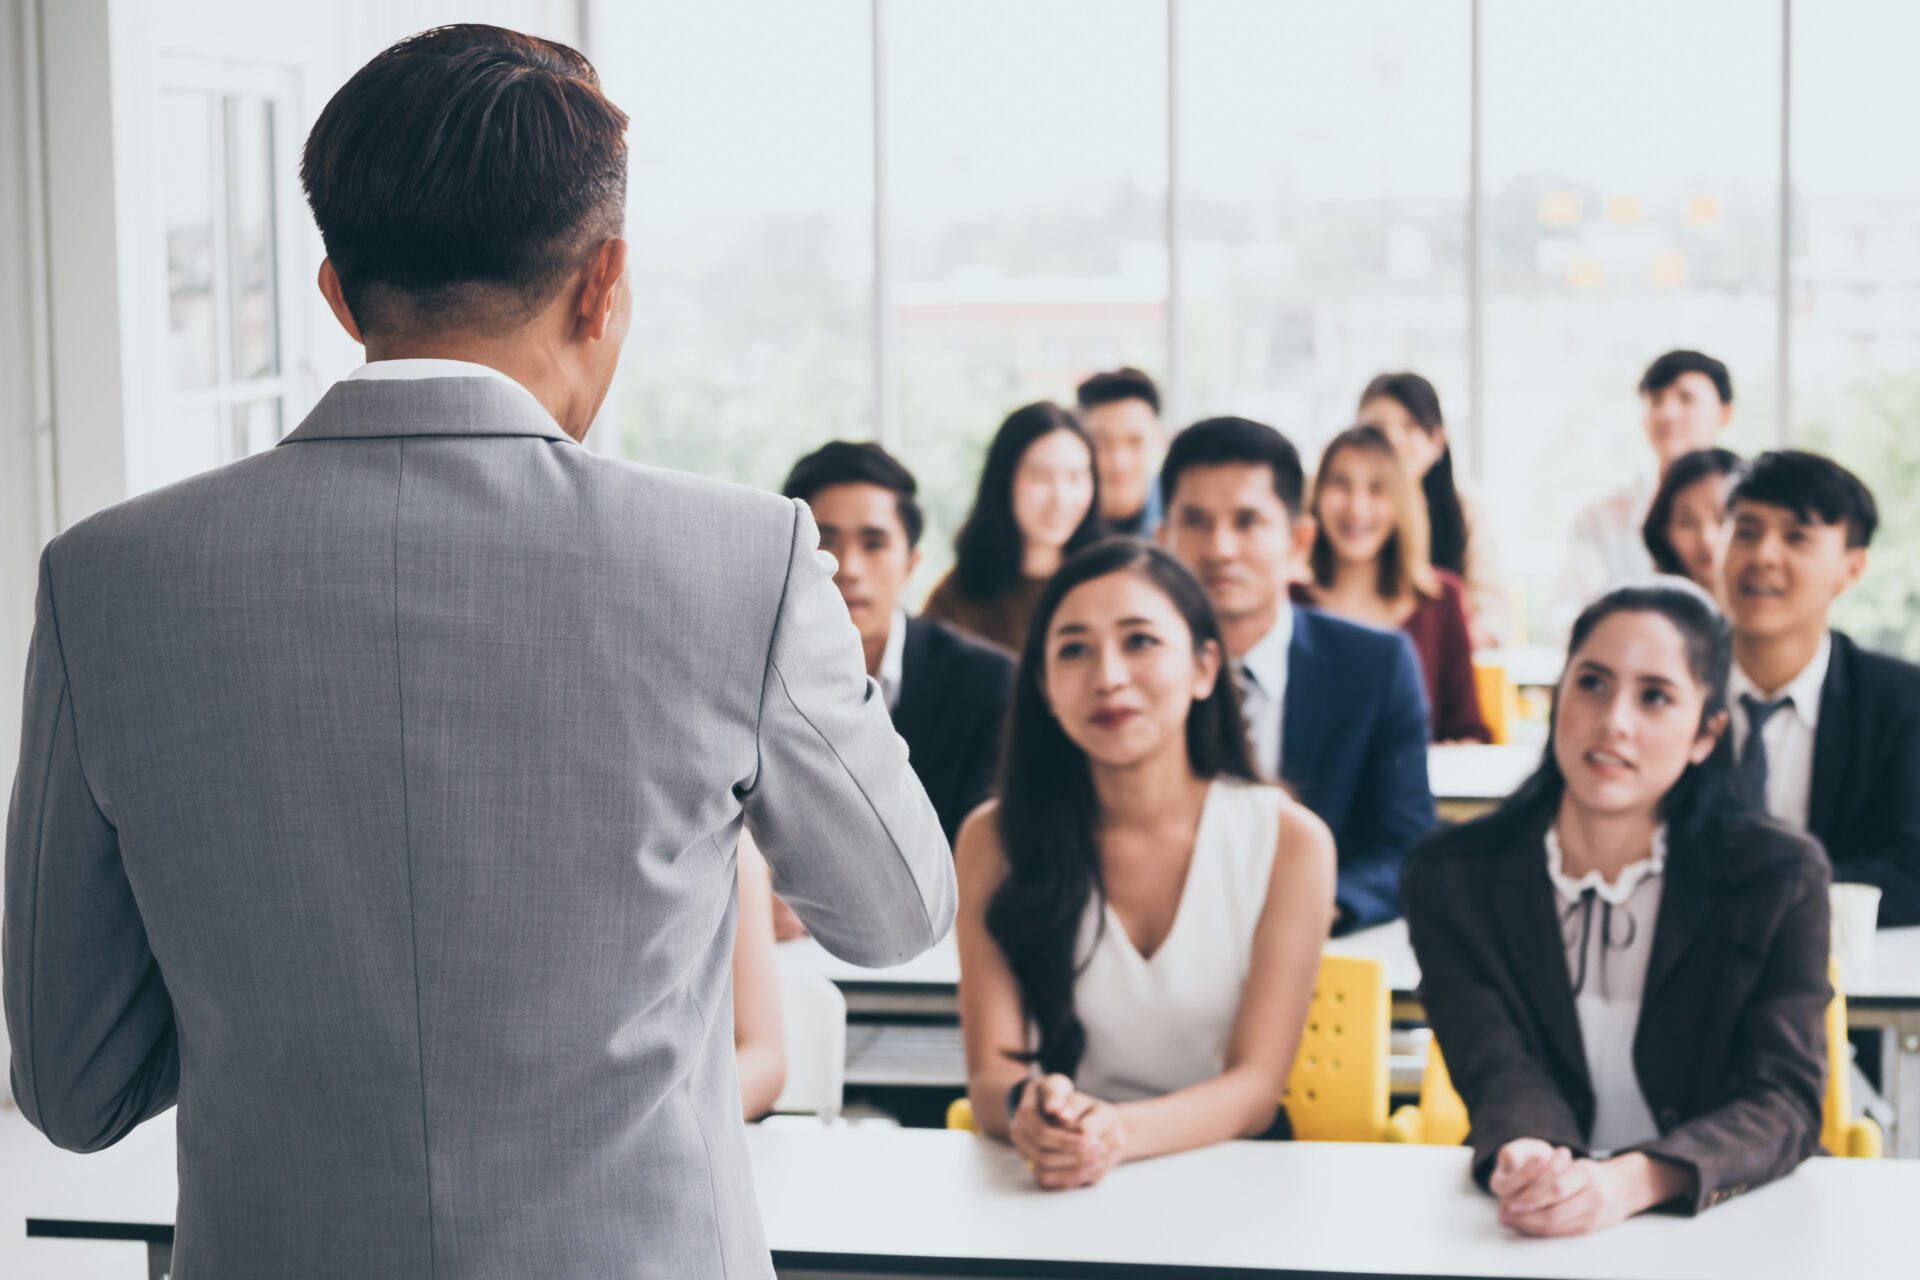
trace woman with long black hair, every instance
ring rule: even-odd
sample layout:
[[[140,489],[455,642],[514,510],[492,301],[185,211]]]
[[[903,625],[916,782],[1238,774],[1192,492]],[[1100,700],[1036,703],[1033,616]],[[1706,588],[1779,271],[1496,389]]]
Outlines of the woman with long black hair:
[[[1583,1234],[1661,1205],[1693,1213],[1788,1173],[1817,1149],[1822,1121],[1828,981],[1828,863],[1814,840],[1765,816],[1739,782],[1726,739],[1731,631],[1706,594],[1687,582],[1667,580],[1617,589],[1589,606],[1575,623],[1546,755],[1536,773],[1492,815],[1432,837],[1410,859],[1403,902],[1422,975],[1421,998],[1470,1120],[1475,1176],[1499,1198],[1501,1223],[1528,1235]]]
[[[1438,393],[1428,379],[1414,372],[1384,373],[1371,380],[1359,399],[1357,422],[1377,426],[1390,439],[1413,475],[1418,476],[1429,525],[1428,556],[1432,565],[1464,580],[1471,636],[1476,649],[1506,644],[1511,628],[1511,610],[1499,573],[1494,543],[1476,502],[1457,479]]]
[[[1026,638],[1028,621],[1043,587],[1064,558],[1100,536],[1093,442],[1073,413],[1051,402],[1036,402],[1012,412],[999,427],[989,447],[972,511],[955,537],[956,565],[935,587],[925,605],[924,614],[1017,652]]]
[[[1043,1188],[1091,1185],[1118,1162],[1271,1131],[1334,915],[1335,852],[1325,825],[1280,789],[1257,782],[1215,615],[1200,584],[1170,555],[1141,541],[1115,538],[1070,558],[1041,594],[1023,650],[999,799],[974,812],[959,836],[961,1008],[972,1104],[978,1127],[1017,1146]]]

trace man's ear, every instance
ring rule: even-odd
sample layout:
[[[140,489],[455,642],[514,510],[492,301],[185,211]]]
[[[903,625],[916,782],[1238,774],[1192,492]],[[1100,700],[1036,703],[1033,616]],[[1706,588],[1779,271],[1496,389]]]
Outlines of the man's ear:
[[[354,342],[363,345],[365,341],[359,327],[346,302],[342,286],[331,260],[327,257],[320,265],[317,278],[317,285],[337,321]]]
[[[1848,548],[1846,552],[1846,572],[1840,591],[1844,592],[1857,585],[1863,576],[1868,566],[1869,553],[1865,546]]]
[[[1291,556],[1293,563],[1305,563],[1311,555],[1313,545],[1318,532],[1317,520],[1311,514],[1301,514],[1295,518],[1293,523]]]
[[[619,285],[626,273],[628,246],[624,238],[614,237],[601,243],[586,263],[583,283],[578,296],[576,319],[584,335],[594,341],[605,340],[611,326]]]
[[[917,572],[922,562],[923,557],[921,549],[916,546],[910,549],[908,561],[908,578]]]

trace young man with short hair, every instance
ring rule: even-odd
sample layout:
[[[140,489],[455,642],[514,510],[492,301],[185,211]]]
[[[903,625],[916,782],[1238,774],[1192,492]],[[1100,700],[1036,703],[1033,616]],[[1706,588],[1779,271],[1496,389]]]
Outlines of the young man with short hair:
[[[1730,683],[1732,741],[1741,771],[1773,817],[1807,829],[1825,844],[1836,879],[1881,887],[1880,925],[1920,925],[1920,667],[1861,647],[1828,624],[1829,608],[1864,572],[1878,519],[1875,501],[1866,486],[1844,467],[1818,454],[1790,450],[1762,454],[1729,497],[1730,536],[1724,579],[1734,633],[1735,666]]]
[[[1412,844],[1432,827],[1436,814],[1427,771],[1428,709],[1418,662],[1405,634],[1368,627],[1289,602],[1289,585],[1300,578],[1314,538],[1314,522],[1303,513],[1304,474],[1296,449],[1273,428],[1244,418],[1215,418],[1190,426],[1173,440],[1160,477],[1167,514],[1158,538],[1199,578],[1219,618],[1259,769],[1285,783],[1329,826],[1339,852],[1337,933],[1383,922],[1398,915],[1400,869]]]
[[[1091,376],[1080,384],[1076,393],[1082,421],[1094,442],[1102,520],[1110,532],[1152,538],[1160,524],[1161,511],[1155,471],[1164,442],[1159,391],[1151,378],[1139,369],[1125,367]]]
[[[993,791],[999,763],[1001,734],[1016,671],[1012,655],[930,619],[909,617],[901,602],[908,581],[921,559],[918,542],[925,523],[913,475],[878,444],[834,441],[799,460],[786,479],[782,494],[807,503],[820,530],[821,548],[837,557],[835,581],[862,641],[868,672],[880,685],[896,729],[909,746],[909,757],[951,841],[961,821]]]
[[[1564,636],[1582,608],[1614,586],[1657,572],[1641,536],[1646,517],[1667,468],[1684,454],[1713,446],[1733,417],[1733,388],[1726,364],[1694,350],[1673,350],[1659,356],[1646,370],[1638,387],[1643,409],[1643,430],[1658,467],[1582,508],[1575,517],[1564,562],[1554,585],[1549,611],[1549,630],[1553,636]]]

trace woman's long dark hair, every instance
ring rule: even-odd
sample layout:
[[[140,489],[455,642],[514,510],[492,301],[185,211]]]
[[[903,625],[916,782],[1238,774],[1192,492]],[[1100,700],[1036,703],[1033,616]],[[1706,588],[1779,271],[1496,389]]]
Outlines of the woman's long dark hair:
[[[1036,441],[1059,430],[1071,433],[1087,448],[1093,489],[1086,515],[1062,550],[1065,557],[1094,541],[1099,535],[1099,494],[1093,442],[1074,414],[1054,403],[1042,401],[1017,409],[1002,422],[989,446],[973,507],[955,538],[955,577],[966,596],[979,601],[997,600],[1012,591],[1021,578],[1026,544],[1014,514],[1012,495],[1014,477],[1022,458]]]
[[[1450,443],[1421,479],[1421,488],[1427,505],[1430,531],[1428,556],[1431,565],[1463,576],[1469,533],[1454,474]],[[1403,372],[1382,374],[1374,378],[1360,396],[1360,405],[1377,398],[1391,399],[1400,404],[1421,430],[1430,437],[1445,427],[1437,392],[1430,381],[1417,373]]]
[[[1642,537],[1657,569],[1662,573],[1689,578],[1690,573],[1671,544],[1668,530],[1679,494],[1696,483],[1710,476],[1730,477],[1735,483],[1745,474],[1746,464],[1739,455],[1723,448],[1708,448],[1690,452],[1679,457],[1667,468],[1642,528]]]
[[[1662,800],[1659,813],[1668,830],[1667,880],[1690,891],[1717,872],[1710,859],[1728,847],[1730,827],[1739,819],[1764,812],[1737,772],[1731,749],[1731,731],[1723,730],[1713,751],[1702,763],[1689,765]],[[1568,666],[1597,625],[1617,613],[1634,612],[1656,613],[1672,624],[1685,641],[1690,672],[1704,694],[1699,731],[1728,708],[1728,683],[1733,660],[1731,627],[1708,596],[1690,581],[1661,580],[1618,587],[1586,607],[1574,624],[1567,652]],[[1554,752],[1560,694],[1557,690],[1546,750],[1538,768],[1489,819],[1490,824],[1516,826],[1553,820],[1566,787]]]
[[[1098,839],[1101,819],[1086,755],[1064,732],[1043,696],[1048,630],[1064,596],[1085,582],[1121,572],[1136,573],[1160,590],[1187,622],[1196,654],[1212,642],[1223,662],[1211,694],[1191,705],[1186,724],[1187,757],[1196,777],[1257,779],[1218,621],[1201,585],[1183,565],[1156,546],[1133,538],[1110,538],[1079,552],[1061,566],[1037,602],[1023,651],[1010,715],[1000,783],[997,821],[1008,872],[986,908],[987,929],[1005,956],[1020,989],[1026,1017],[1038,1030],[1037,1051],[1030,1056],[1045,1071],[1073,1075],[1085,1050],[1085,1034],[1073,1005],[1073,985],[1079,968],[1073,951],[1087,903],[1103,892]]]

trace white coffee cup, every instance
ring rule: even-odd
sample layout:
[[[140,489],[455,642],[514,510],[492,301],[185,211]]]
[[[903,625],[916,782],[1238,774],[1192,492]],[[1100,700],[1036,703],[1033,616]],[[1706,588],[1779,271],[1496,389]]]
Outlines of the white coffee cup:
[[[1830,888],[1831,952],[1839,967],[1841,989],[1845,991],[1871,978],[1877,916],[1882,890],[1876,886],[1848,883],[1834,883]]]

